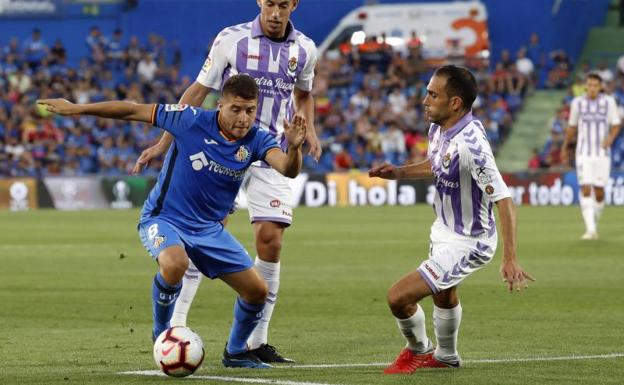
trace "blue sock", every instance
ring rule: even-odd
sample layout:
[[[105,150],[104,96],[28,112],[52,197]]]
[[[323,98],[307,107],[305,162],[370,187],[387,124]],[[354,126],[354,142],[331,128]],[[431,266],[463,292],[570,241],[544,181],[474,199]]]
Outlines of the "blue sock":
[[[153,314],[153,332],[154,338],[158,337],[163,331],[169,328],[169,324],[174,308],[175,302],[180,292],[182,286],[182,282],[174,286],[169,285],[164,279],[159,271],[154,278],[152,288]]]
[[[236,301],[234,308],[234,319],[226,349],[231,354],[236,354],[241,353],[247,350],[247,340],[262,317],[262,312],[264,308],[265,304],[256,305],[247,303],[239,297]]]

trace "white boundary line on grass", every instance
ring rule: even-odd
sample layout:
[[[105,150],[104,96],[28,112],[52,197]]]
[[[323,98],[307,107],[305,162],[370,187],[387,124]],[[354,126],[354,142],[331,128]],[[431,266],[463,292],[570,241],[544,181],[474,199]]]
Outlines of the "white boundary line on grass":
[[[300,382],[287,380],[273,379],[250,378],[240,377],[211,376],[207,375],[193,375],[187,378],[190,379],[198,379],[219,381],[226,382],[248,383],[280,385],[332,385],[334,384],[309,382]],[[167,376],[163,373],[156,370],[147,370],[145,371],[133,371],[121,372],[117,374],[130,375],[155,376]]]
[[[607,359],[624,357],[624,353],[612,353],[608,354],[591,355],[579,356],[575,355],[569,356],[539,357],[519,358],[495,359],[469,359],[462,362],[470,364],[495,363],[531,362],[554,361],[583,360],[596,359]],[[389,362],[382,363],[378,362],[376,363],[363,363],[341,364],[323,364],[301,365],[279,366],[274,366],[274,368],[337,368],[360,367],[375,367],[386,366],[390,364]]]
[[[476,364],[489,363],[537,362],[550,361],[564,361],[619,358],[624,357],[624,353],[609,353],[611,354],[588,355],[581,356],[577,355],[567,356],[539,357],[496,359],[479,359],[465,360],[464,363]],[[333,385],[325,383],[302,382],[286,380],[236,377],[212,376],[204,375],[193,375],[188,379],[203,379],[226,382],[284,385]],[[329,364],[274,366],[274,368],[284,369],[301,368],[338,368],[361,367],[376,367],[389,365],[389,363],[354,363],[352,364]],[[129,371],[117,373],[124,375],[161,376],[166,375],[157,370],[146,370],[144,371]]]

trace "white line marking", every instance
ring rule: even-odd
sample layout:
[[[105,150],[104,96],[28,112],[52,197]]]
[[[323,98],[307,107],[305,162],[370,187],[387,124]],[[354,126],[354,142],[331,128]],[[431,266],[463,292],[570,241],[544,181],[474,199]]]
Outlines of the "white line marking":
[[[334,384],[309,382],[300,382],[287,380],[273,379],[248,378],[242,377],[227,377],[219,376],[197,375],[188,376],[188,379],[202,379],[226,382],[249,383],[280,385],[332,385]],[[130,375],[155,376],[165,376],[165,374],[156,370],[148,370],[146,371],[133,371],[121,372],[117,374]]]
[[[607,359],[624,357],[624,353],[612,353],[608,354],[592,355],[579,356],[575,355],[569,356],[539,357],[519,358],[495,359],[473,359],[463,360],[463,363],[471,364],[494,363],[530,362],[555,361],[581,360],[596,359]],[[291,368],[337,368],[360,367],[381,367],[389,365],[389,362],[381,363],[380,361],[375,363],[362,363],[340,364],[322,364],[308,365],[274,366],[274,368],[282,368],[286,369]]]

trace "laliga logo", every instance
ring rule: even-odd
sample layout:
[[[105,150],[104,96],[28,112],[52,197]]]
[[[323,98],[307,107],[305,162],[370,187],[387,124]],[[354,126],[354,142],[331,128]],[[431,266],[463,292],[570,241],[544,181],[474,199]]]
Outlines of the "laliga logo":
[[[28,195],[28,188],[25,183],[21,182],[15,182],[10,186],[9,191],[10,196],[11,200],[10,203],[10,207],[11,211],[15,211],[26,210],[29,208],[27,199]]]
[[[132,202],[127,199],[130,194],[130,187],[126,181],[122,180],[118,180],[113,186],[112,190],[115,200],[111,203],[111,207],[115,209],[126,209],[132,207]]]

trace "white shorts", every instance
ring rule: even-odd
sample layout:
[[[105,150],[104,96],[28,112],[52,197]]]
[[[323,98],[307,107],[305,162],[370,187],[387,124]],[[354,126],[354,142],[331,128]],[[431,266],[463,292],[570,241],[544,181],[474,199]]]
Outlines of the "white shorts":
[[[434,294],[446,289],[456,286],[467,276],[481,268],[492,260],[497,246],[497,237],[496,232],[490,237],[486,234],[479,237],[471,237],[458,234],[448,228],[441,221],[436,220],[431,228],[429,258],[422,263],[417,270],[424,279]]]
[[[242,186],[247,198],[249,216],[252,223],[259,221],[266,221],[282,223],[288,226],[292,223],[292,191],[288,182],[288,178],[282,175],[274,169],[251,165],[245,176]]]
[[[600,187],[604,187],[607,183],[609,179],[611,162],[609,157],[593,157],[579,156],[576,160],[577,177],[579,185],[590,185]]]

